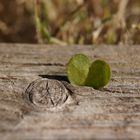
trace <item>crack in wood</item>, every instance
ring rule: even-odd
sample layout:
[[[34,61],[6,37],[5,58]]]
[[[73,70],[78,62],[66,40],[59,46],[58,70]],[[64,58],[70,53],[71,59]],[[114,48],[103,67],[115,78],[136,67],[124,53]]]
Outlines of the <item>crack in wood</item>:
[[[0,61],[0,63],[5,64],[11,65],[15,65],[28,66],[63,66],[61,67],[66,66],[64,64],[60,63],[45,63],[39,62],[41,63],[37,62],[39,63],[33,63],[27,62],[29,63],[24,63],[12,62]]]

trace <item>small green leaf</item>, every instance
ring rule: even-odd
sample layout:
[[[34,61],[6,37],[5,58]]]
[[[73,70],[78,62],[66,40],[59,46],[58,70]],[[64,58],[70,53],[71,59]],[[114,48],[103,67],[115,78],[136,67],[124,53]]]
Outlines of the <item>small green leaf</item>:
[[[86,84],[84,85],[89,86],[90,86],[96,89],[98,89],[105,86],[106,85],[107,85],[111,77],[111,70],[109,64],[108,65],[105,61],[101,60],[97,60],[95,61],[91,64],[91,65],[89,69],[89,72],[86,80]]]
[[[83,54],[77,54],[73,56],[69,61],[67,65],[67,72],[68,78],[71,84],[83,86],[81,85],[85,85],[85,82],[89,71],[90,63],[91,65],[90,60],[87,56],[86,56]]]

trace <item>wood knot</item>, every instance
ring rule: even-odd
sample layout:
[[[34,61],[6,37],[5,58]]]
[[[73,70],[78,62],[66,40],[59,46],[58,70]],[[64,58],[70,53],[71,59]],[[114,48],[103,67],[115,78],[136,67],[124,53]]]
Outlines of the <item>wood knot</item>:
[[[29,103],[36,108],[43,109],[52,108],[58,106],[60,106],[66,102],[69,96],[69,92],[65,86],[61,82],[57,80],[45,79],[39,79],[34,81],[27,87],[27,88],[24,94],[23,95],[26,100]]]

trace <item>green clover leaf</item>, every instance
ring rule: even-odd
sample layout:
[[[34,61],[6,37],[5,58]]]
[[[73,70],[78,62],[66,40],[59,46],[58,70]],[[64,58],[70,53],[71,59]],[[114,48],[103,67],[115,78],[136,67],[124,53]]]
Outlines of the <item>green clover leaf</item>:
[[[88,86],[90,86],[96,89],[102,88],[103,87],[108,84],[109,81],[111,77],[111,70],[109,64],[108,65],[105,61],[101,60],[98,60],[94,61],[91,65],[89,69],[89,71],[86,81],[85,85]]]
[[[89,69],[91,63],[89,58],[83,54],[77,54],[73,56],[69,61],[67,65],[67,72],[68,78],[71,84],[82,86],[84,86],[88,75]]]

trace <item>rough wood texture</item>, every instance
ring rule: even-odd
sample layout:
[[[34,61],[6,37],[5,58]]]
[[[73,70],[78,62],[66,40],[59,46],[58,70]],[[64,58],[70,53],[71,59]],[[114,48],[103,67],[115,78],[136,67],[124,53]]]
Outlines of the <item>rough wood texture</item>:
[[[0,44],[0,140],[42,140],[46,139],[51,140],[63,140],[70,139],[74,140],[105,139],[140,139],[140,46],[71,46],[67,47],[40,45]],[[90,56],[94,59],[101,58],[110,63],[112,70],[112,79],[108,86],[101,90],[96,90],[86,87],[74,87],[74,96],[68,96],[61,105],[44,110],[38,109],[29,105],[23,97],[28,86],[31,82],[41,77],[48,77],[65,80],[65,65],[71,56],[76,53],[84,53]],[[73,102],[74,99],[77,102]]]

